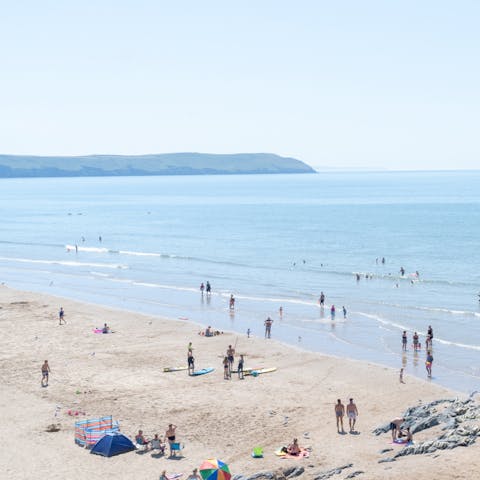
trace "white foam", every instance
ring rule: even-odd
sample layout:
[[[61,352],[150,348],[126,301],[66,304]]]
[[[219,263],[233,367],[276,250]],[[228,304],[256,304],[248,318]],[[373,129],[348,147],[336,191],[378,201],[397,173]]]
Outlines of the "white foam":
[[[0,260],[5,261],[24,263],[42,264],[51,265],[59,265],[73,267],[94,267],[98,268],[121,269],[128,269],[128,266],[124,265],[116,264],[92,263],[71,261],[49,260],[28,259],[24,258],[14,258],[0,257]]]

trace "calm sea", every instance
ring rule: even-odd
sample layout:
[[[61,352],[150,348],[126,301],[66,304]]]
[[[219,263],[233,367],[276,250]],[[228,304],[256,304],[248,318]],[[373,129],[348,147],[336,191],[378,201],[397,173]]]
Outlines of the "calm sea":
[[[41,292],[200,323],[239,332],[243,346],[246,329],[262,337],[265,317],[273,317],[273,337],[301,348],[385,364],[425,378],[425,352],[413,353],[411,345],[412,332],[418,331],[423,346],[428,325],[433,328],[433,381],[465,392],[480,389],[480,250],[480,172],[443,172],[383,173],[325,173],[312,175],[205,176],[47,179],[0,179],[1,232],[0,237],[0,280],[15,288]],[[208,280],[213,287],[210,299],[200,295],[199,284]],[[401,352],[401,332],[407,329],[410,343],[406,355]],[[237,298],[234,312],[229,312],[228,301],[231,292]],[[320,308],[317,301],[322,290],[326,296],[325,309]],[[330,305],[336,305],[335,321],[330,320]],[[347,318],[343,319],[342,306],[347,309]]]

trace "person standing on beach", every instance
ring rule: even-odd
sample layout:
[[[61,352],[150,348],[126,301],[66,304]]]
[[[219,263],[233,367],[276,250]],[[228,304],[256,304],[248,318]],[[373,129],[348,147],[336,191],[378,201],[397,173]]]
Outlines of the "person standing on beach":
[[[168,440],[170,449],[170,457],[174,456],[173,455],[174,450],[172,449],[172,445],[175,441],[176,437],[176,430],[177,426],[172,424],[169,424],[168,428],[165,434],[165,439]]]
[[[229,306],[230,310],[233,310],[235,306],[235,299],[233,294],[231,294],[229,302]]]
[[[347,416],[349,420],[349,426],[350,432],[354,432],[355,431],[355,427],[356,419],[358,415],[358,410],[355,403],[354,403],[352,398],[350,398],[349,403],[346,408]]]
[[[229,345],[226,353],[227,355],[228,362],[229,366],[229,373],[231,377],[231,370],[233,369],[234,357],[235,352],[235,348],[232,347],[232,345]]]
[[[247,338],[250,338],[251,330],[252,329],[248,328],[246,334],[247,332]]]
[[[382,264],[385,264],[386,263],[385,258],[386,257],[382,257],[382,261],[381,259]]]
[[[283,314],[283,308],[281,305],[279,308],[279,317],[282,318]]]
[[[187,360],[188,370],[188,374],[191,375],[194,373],[194,359],[192,350],[189,350],[187,354]]]
[[[226,356],[225,356],[223,361],[224,373],[224,379],[229,380],[230,378],[230,373],[228,357]]]
[[[64,325],[66,322],[65,317],[64,319],[65,313],[63,307],[61,307],[59,311],[59,325],[62,325],[62,321]]]
[[[242,355],[240,355],[240,357],[237,369],[239,379],[244,379],[244,356]]]
[[[347,311],[344,305],[342,308],[343,312],[343,316],[345,320],[347,317]]]
[[[41,386],[43,387],[47,387],[48,385],[49,378],[49,374],[51,371],[47,360],[45,360],[44,363],[41,368],[42,376]]]
[[[403,379],[404,368],[401,368],[400,371],[399,375],[399,379],[400,383],[405,383]]]
[[[205,286],[203,282],[202,282],[200,286],[200,290],[202,295],[203,296],[205,288]]]
[[[265,338],[271,338],[271,328],[273,321],[270,317],[267,317],[267,318],[264,323],[265,327]]]
[[[402,338],[402,350],[405,351],[407,350],[407,343],[408,341],[407,336],[407,332],[405,331],[403,331]]]
[[[340,433],[339,427],[341,426],[342,432],[344,432],[343,419],[345,412],[345,408],[340,399],[338,399],[334,409],[335,411],[337,430],[337,432]]]
[[[335,320],[335,314],[336,312],[335,307],[336,306],[332,305],[330,311],[331,315],[331,319],[332,321]]]
[[[208,280],[206,283],[206,294],[209,295],[211,294],[211,286]]]
[[[430,351],[427,352],[426,362],[425,364],[428,376],[430,379],[432,376],[432,370],[433,356]]]

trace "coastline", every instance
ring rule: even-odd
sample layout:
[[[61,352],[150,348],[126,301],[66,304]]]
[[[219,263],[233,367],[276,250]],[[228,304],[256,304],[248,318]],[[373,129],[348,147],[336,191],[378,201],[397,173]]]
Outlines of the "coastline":
[[[69,478],[80,469],[94,479],[109,474],[129,479],[141,472],[141,478],[158,478],[161,471],[188,473],[206,458],[217,457],[227,462],[234,474],[252,474],[261,470],[272,470],[291,465],[300,466],[297,460],[281,460],[272,453],[279,447],[298,436],[301,445],[312,447],[310,457],[301,461],[305,478],[312,478],[319,469],[329,469],[345,463],[353,463],[355,469],[365,471],[369,478],[384,478],[387,469],[389,478],[403,478],[405,468],[414,467],[418,478],[426,478],[433,469],[437,478],[454,478],[451,472],[473,475],[478,446],[442,452],[438,458],[423,455],[405,458],[392,464],[378,464],[379,450],[389,446],[389,434],[374,437],[372,429],[399,415],[410,405],[458,395],[451,390],[408,376],[405,384],[399,384],[397,371],[379,365],[309,352],[276,341],[256,337],[248,339],[230,332],[211,338],[199,336],[197,324],[182,320],[173,320],[77,302],[63,298],[18,291],[2,286],[0,290],[0,318],[2,327],[1,360],[4,381],[1,402],[6,420],[0,428],[9,442],[0,455],[0,461],[11,478],[27,478],[33,475],[46,475],[50,478]],[[176,461],[131,453],[107,459],[93,455],[73,443],[75,417],[67,415],[68,410],[85,411],[83,418],[110,415],[120,422],[122,432],[131,438],[140,428],[151,438],[156,432],[162,436],[169,422],[178,425],[178,438],[185,446],[183,459]],[[246,367],[277,367],[277,371],[254,378],[223,380],[221,357],[228,345],[236,343],[238,353],[246,353]],[[338,397],[345,403],[352,396],[359,408],[358,435],[337,435],[332,407]],[[188,341],[193,342],[197,368],[214,367],[215,372],[199,377],[190,377],[183,372],[164,373],[162,368],[184,364]],[[40,388],[40,365],[47,358],[53,371],[49,388]],[[91,329],[107,323],[116,333],[109,335],[94,335]],[[260,444],[266,453],[264,459],[251,459],[250,452]],[[57,312],[60,306],[65,308],[67,325],[58,326]],[[60,432],[48,434],[45,430],[52,422],[60,425]],[[421,432],[417,437],[428,436],[428,432]]]

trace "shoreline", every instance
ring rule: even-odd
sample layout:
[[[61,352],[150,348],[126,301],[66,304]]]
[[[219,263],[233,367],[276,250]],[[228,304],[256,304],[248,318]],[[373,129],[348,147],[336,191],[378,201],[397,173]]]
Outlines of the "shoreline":
[[[441,453],[440,457],[417,456],[389,464],[378,464],[380,450],[388,445],[389,434],[376,437],[371,433],[373,429],[399,415],[412,404],[456,396],[454,391],[407,376],[405,384],[400,384],[396,372],[386,367],[309,352],[276,341],[259,338],[241,338],[229,332],[215,337],[200,337],[196,324],[183,320],[172,320],[17,290],[4,286],[0,288],[1,362],[4,378],[1,401],[6,420],[0,428],[10,440],[0,458],[11,478],[27,478],[35,473],[52,479],[69,478],[80,468],[94,479],[113,472],[121,478],[132,478],[140,468],[143,478],[157,478],[162,470],[187,474],[206,458],[217,457],[227,462],[234,474],[249,474],[268,469],[273,470],[287,466],[305,467],[304,478],[314,478],[315,472],[348,463],[368,474],[368,479],[384,478],[387,469],[389,478],[402,478],[408,465],[414,465],[419,478],[426,478],[433,468],[442,473],[435,478],[452,478],[448,470],[456,464],[457,471],[472,472],[478,446]],[[177,461],[131,453],[107,459],[90,454],[73,443],[74,417],[67,415],[68,408],[87,413],[82,418],[110,415],[120,421],[121,431],[131,438],[141,428],[149,438],[156,432],[162,436],[169,422],[178,425],[178,438],[185,446],[183,459]],[[254,378],[223,380],[220,354],[234,341],[238,339],[237,353],[247,353],[246,366],[277,367],[277,371]],[[338,397],[345,403],[352,396],[359,408],[358,435],[336,434],[333,406]],[[199,377],[190,377],[183,372],[163,373],[163,367],[184,364],[188,341],[193,342],[197,368],[214,367],[215,372]],[[301,445],[311,447],[310,458],[300,461],[279,459],[272,452],[297,436]],[[48,358],[52,371],[49,388],[39,388],[41,362]],[[116,333],[109,335],[94,335],[90,328],[107,323]],[[250,454],[254,446],[262,446],[266,456],[262,459],[252,459]],[[58,308],[65,308],[67,325],[58,326]],[[58,422],[61,431],[46,434],[46,426]]]
[[[304,327],[296,325],[282,324],[282,320],[276,319],[273,328],[274,340],[286,346],[304,352],[316,353],[338,359],[343,359],[347,358],[352,361],[366,362],[370,364],[395,370],[407,365],[402,363],[404,352],[386,349],[383,357],[377,356],[378,360],[372,360],[368,358],[357,358],[344,353],[350,345],[355,348],[355,344],[352,344],[344,339],[337,337],[332,329],[336,341],[343,346],[343,351],[338,354],[322,350],[322,345],[311,344],[307,348],[308,337],[302,337],[302,345],[293,341],[289,342],[285,339],[287,330],[295,327],[300,333]],[[466,372],[449,369],[442,365],[434,364],[434,375],[432,379],[427,378],[423,368],[423,356],[426,350],[422,350],[409,356],[407,369],[406,374],[428,383],[435,382],[435,384],[455,392],[461,395],[468,395],[477,389],[474,385],[466,387],[470,378],[474,383],[479,379],[475,376]],[[130,312],[134,315],[139,314],[172,321],[185,321],[197,325],[200,329],[205,328],[207,324],[190,317],[171,316],[160,313],[153,313],[145,309],[141,311],[126,306],[118,307],[112,306],[108,302],[85,300],[68,296],[50,294],[46,292],[47,288],[41,288],[37,291],[13,287],[9,287],[9,283],[3,282],[6,287],[38,295],[46,295],[91,305],[95,308],[116,308],[122,311]],[[225,325],[225,319],[224,324],[220,327],[223,331],[240,336],[244,336],[240,324],[237,331],[230,329],[236,324]],[[275,338],[275,333],[282,329],[283,338]],[[218,293],[213,294],[228,299],[227,293]],[[453,387],[451,383],[461,384],[464,389]],[[341,326],[345,321],[340,318],[336,325]],[[324,348],[329,343],[327,333],[325,339]],[[89,297],[88,293],[83,292],[84,296]],[[316,303],[312,303],[312,307],[316,307]],[[110,300],[114,302],[114,296]],[[257,335],[256,338],[264,338]],[[195,311],[196,316],[200,314]],[[308,330],[303,333],[308,334]],[[396,362],[397,366],[392,365]]]

